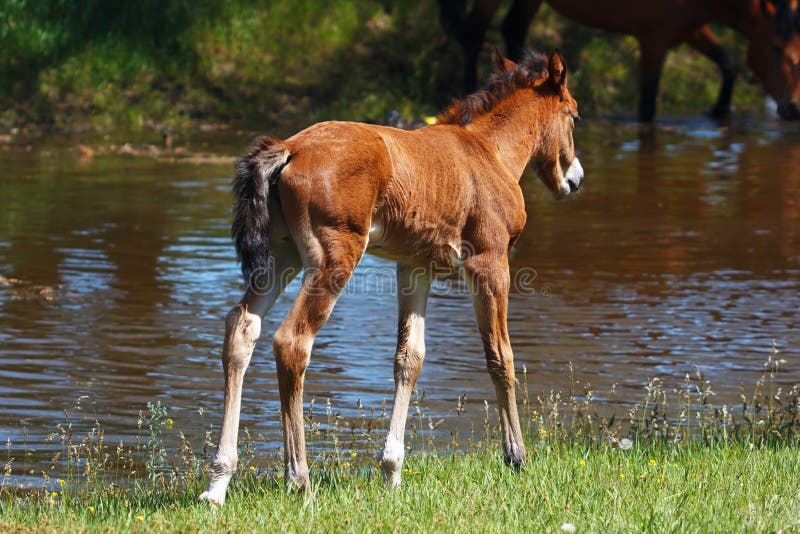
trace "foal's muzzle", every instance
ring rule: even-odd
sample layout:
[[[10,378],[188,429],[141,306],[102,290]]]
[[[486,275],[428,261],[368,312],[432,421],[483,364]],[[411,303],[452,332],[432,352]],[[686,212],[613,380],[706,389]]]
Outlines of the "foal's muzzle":
[[[584,179],[584,171],[578,158],[575,157],[564,176],[564,181],[559,196],[563,197],[569,194],[577,192],[582,186]]]

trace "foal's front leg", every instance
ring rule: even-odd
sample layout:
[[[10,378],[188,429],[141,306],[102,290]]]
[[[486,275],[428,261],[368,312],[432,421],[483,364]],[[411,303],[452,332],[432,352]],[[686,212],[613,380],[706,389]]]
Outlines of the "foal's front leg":
[[[507,256],[486,253],[474,256],[468,259],[465,265],[469,282],[473,293],[473,304],[480,333],[483,343],[488,370],[493,382],[498,400],[503,441],[505,463],[514,467],[519,467],[527,457],[521,431],[517,409],[515,393],[515,376],[513,356],[507,328],[507,308],[510,277]]]
[[[388,434],[381,458],[381,466],[386,482],[392,487],[400,487],[402,467],[404,459],[404,434],[411,393],[421,370],[425,354],[424,329],[426,307],[431,281],[430,271],[418,269],[402,264],[398,264],[397,275],[398,304],[399,308],[397,348],[394,363],[395,394]]]

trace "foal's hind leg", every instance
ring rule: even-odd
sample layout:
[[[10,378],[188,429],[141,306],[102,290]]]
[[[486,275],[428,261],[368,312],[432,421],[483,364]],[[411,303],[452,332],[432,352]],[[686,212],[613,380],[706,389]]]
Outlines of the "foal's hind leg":
[[[470,257],[465,264],[467,275],[473,294],[473,303],[477,321],[484,347],[487,366],[495,388],[499,406],[504,452],[504,459],[506,464],[519,467],[526,458],[526,454],[518,416],[515,393],[515,376],[513,356],[507,329],[507,308],[510,279],[507,257],[487,253]]]
[[[277,298],[285,287],[297,273],[300,262],[297,252],[292,245],[273,250],[273,259],[264,278],[264,287],[260,288],[249,287],[241,300],[228,314],[226,320],[226,330],[222,353],[225,382],[224,405],[224,417],[218,447],[211,465],[209,487],[199,498],[220,506],[224,503],[227,487],[238,463],[237,446],[241,400],[242,382],[256,342],[260,335],[262,317],[272,306]]]
[[[431,283],[430,272],[399,263],[397,269],[397,283],[399,311],[397,348],[394,363],[395,394],[389,430],[381,459],[381,465],[386,482],[392,487],[401,485],[401,474],[404,457],[404,434],[411,393],[421,370],[425,354],[424,327],[427,300]]]
[[[309,482],[303,423],[303,385],[305,372],[309,362],[312,345],[317,334],[328,318],[340,293],[362,255],[366,244],[366,238],[351,233],[331,231],[326,240],[328,250],[320,251],[324,256],[318,264],[306,266],[302,287],[289,313],[275,334],[273,344],[278,376],[281,405],[281,416],[284,439],[285,478],[287,482],[301,489],[307,488]]]

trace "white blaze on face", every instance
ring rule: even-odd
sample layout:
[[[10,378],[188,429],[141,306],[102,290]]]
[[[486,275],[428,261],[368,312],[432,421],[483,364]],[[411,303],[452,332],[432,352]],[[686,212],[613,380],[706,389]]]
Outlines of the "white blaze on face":
[[[582,184],[584,176],[584,171],[578,158],[575,157],[563,177],[561,187],[561,194],[566,195],[573,192],[573,188],[577,189]],[[569,186],[572,182],[573,187]]]
[[[571,179],[579,183],[583,180],[584,175],[584,171],[580,162],[576,156],[566,173],[565,177],[568,181]]]

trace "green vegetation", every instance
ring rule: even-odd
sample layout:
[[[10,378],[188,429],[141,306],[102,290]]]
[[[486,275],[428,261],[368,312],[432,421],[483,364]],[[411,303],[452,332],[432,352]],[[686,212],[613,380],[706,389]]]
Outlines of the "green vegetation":
[[[191,124],[194,120],[268,122],[277,132],[325,118],[384,120],[389,109],[408,117],[436,113],[461,87],[461,56],[457,45],[440,30],[436,2],[368,0],[263,0],[259,2],[207,0],[146,0],[124,3],[95,0],[5,0],[0,6],[0,125],[51,124],[61,127],[138,127]],[[572,70],[573,88],[585,114],[634,113],[637,47],[632,38],[604,34],[569,23],[544,6],[537,20],[529,43],[545,51],[560,46]],[[720,81],[714,65],[684,47],[671,55],[664,76],[661,106],[667,112],[698,112],[712,104]],[[738,107],[759,107],[760,85],[744,76],[734,96]],[[722,31],[722,40],[744,66],[744,41],[730,31]],[[499,44],[499,16],[488,38],[489,44]],[[487,45],[484,64],[489,65]]]
[[[447,437],[434,430],[442,423],[425,416],[423,398],[413,402],[403,488],[395,492],[384,487],[377,466],[377,451],[385,434],[386,414],[362,409],[362,416],[346,421],[327,403],[322,416],[312,400],[306,415],[312,455],[312,490],[303,496],[285,490],[277,457],[260,467],[252,436],[245,430],[240,445],[240,466],[223,509],[216,510],[195,501],[204,487],[212,437],[206,434],[201,447],[195,447],[176,429],[161,403],[150,403],[140,415],[136,443],[116,446],[106,442],[99,423],[79,441],[70,420],[63,422],[51,438],[63,448],[42,473],[43,484],[31,488],[13,480],[14,458],[6,458],[4,483],[0,487],[0,530],[141,531],[252,531],[255,527],[272,531],[472,531],[555,532],[566,521],[584,532],[747,531],[793,531],[800,528],[800,384],[786,390],[775,382],[784,363],[773,348],[762,376],[742,398],[741,408],[712,405],[710,384],[699,371],[673,390],[654,379],[645,387],[645,397],[621,419],[602,417],[590,389],[579,391],[574,382],[568,393],[548,392],[531,399],[522,373],[521,410],[530,459],[518,473],[501,464],[498,426],[487,404],[483,418]],[[457,404],[454,417],[465,418],[463,397]],[[179,445],[169,452],[164,444],[177,435]]]
[[[664,446],[620,450],[565,444],[554,448],[537,442],[531,462],[518,474],[503,466],[496,450],[444,456],[416,455],[407,461],[404,485],[398,492],[386,489],[375,470],[340,466],[316,471],[312,492],[307,496],[286,492],[280,476],[268,473],[258,475],[247,470],[235,480],[223,509],[215,510],[195,501],[203,486],[197,481],[164,490],[140,486],[132,490],[74,494],[66,488],[35,498],[31,496],[0,500],[0,529],[6,531],[90,531],[189,531],[250,532],[255,529],[296,532],[363,531],[395,532],[406,531],[558,532],[563,522],[573,523],[579,532],[740,532],[773,532],[800,528],[800,491],[796,482],[800,469],[800,450],[791,448],[749,450],[743,446],[717,446],[695,450]]]

